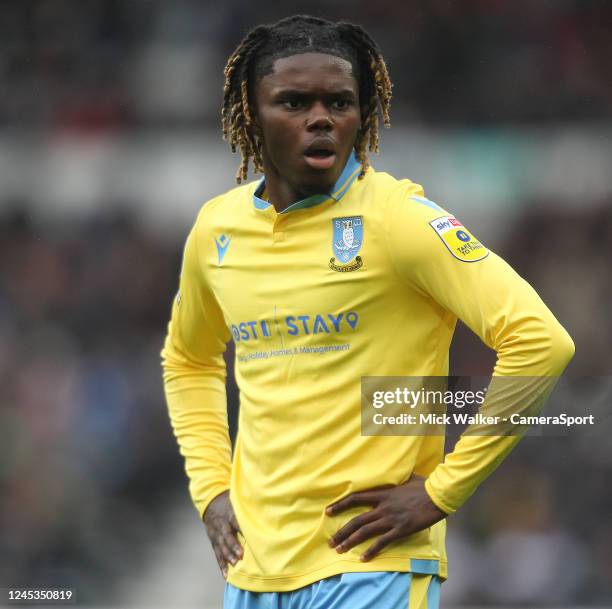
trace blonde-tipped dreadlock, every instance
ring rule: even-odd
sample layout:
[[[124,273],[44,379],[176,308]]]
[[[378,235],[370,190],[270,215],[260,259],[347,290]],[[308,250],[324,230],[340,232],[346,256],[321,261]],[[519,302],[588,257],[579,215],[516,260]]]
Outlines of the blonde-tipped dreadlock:
[[[222,112],[223,138],[229,141],[233,153],[240,149],[242,161],[235,178],[239,184],[247,179],[249,159],[252,159],[255,172],[263,172],[260,140],[253,134],[251,106],[253,86],[257,79],[272,72],[273,61],[280,58],[307,52],[320,52],[342,57],[351,63],[354,75],[358,82],[361,107],[361,127],[354,146],[357,158],[362,166],[359,178],[364,176],[369,164],[366,149],[369,139],[369,152],[379,152],[379,108],[382,115],[384,127],[390,127],[389,111],[392,86],[384,59],[377,44],[361,26],[344,22],[336,23],[306,15],[298,15],[281,20],[275,24],[258,26],[246,35],[230,57],[225,68],[224,97]]]

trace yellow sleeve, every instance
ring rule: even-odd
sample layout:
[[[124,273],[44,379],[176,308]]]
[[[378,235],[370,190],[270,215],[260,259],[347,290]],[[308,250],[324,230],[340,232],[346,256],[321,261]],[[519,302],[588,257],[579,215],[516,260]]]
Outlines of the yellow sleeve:
[[[208,286],[200,264],[198,243],[201,238],[201,228],[198,220],[186,241],[178,293],[174,301],[167,335],[162,352],[163,380],[171,424],[185,462],[191,497],[201,517],[211,500],[229,487],[231,463],[231,446],[228,432],[225,379],[226,371],[223,355],[227,342],[230,338],[221,310]]]
[[[498,352],[493,376],[542,377],[555,377],[561,374],[574,353],[574,343],[531,286],[497,255],[483,247],[479,248],[480,242],[449,213],[417,199],[400,198],[391,204],[388,224],[390,252],[400,276],[430,298],[434,307],[440,307],[463,321],[488,346]],[[520,440],[520,436],[488,436],[464,435],[441,464],[436,467],[426,481],[426,489],[432,500],[443,511],[450,514],[459,508]],[[453,219],[451,232],[444,223]],[[462,249],[466,242],[472,243],[471,249]]]

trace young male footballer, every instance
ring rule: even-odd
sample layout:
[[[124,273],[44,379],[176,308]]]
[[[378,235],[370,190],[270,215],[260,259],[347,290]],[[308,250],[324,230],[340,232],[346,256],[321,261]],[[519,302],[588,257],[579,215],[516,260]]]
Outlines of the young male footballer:
[[[171,422],[186,465],[192,498],[205,525],[226,583],[225,608],[437,609],[441,582],[446,578],[445,517],[457,510],[518,442],[518,436],[463,436],[445,459],[442,436],[362,436],[359,380],[364,376],[447,376],[449,347],[457,319],[463,320],[497,355],[495,376],[550,377],[559,376],[574,353],[573,342],[532,288],[453,216],[426,198],[420,185],[373,170],[365,152],[378,150],[378,118],[388,127],[391,82],[379,47],[360,26],[298,15],[250,31],[231,56],[224,71],[223,134],[242,156],[236,187],[204,204],[187,239],[179,287],[163,352],[164,381]],[[240,391],[239,431],[232,457],[227,425],[224,350],[232,338],[236,346],[236,378]],[[250,160],[263,179],[245,184]]]

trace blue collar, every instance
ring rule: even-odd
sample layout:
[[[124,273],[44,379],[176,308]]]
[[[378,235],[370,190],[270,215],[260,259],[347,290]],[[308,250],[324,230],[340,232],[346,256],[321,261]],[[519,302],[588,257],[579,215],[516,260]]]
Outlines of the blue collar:
[[[337,202],[342,198],[361,171],[361,165],[356,158],[354,151],[350,156],[339,178],[329,194],[316,194],[303,199],[292,204],[280,213],[284,213],[314,206],[324,202],[332,198]],[[264,210],[271,207],[271,203],[260,198],[265,188],[265,178],[262,178],[257,186],[253,196],[253,204],[256,209],[260,210]]]

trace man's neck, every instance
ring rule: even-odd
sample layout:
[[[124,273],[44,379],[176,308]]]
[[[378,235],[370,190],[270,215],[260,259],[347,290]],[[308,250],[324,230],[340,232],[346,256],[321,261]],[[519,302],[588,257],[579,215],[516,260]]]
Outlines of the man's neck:
[[[265,176],[265,188],[266,198],[274,207],[279,214],[294,203],[308,196],[294,190],[291,186],[284,181],[270,180],[267,174]]]
[[[265,190],[268,202],[273,205],[277,213],[281,213],[293,204],[315,194],[325,194],[324,191],[316,193],[312,192],[304,192],[293,186],[281,175],[273,164],[269,160],[264,152],[262,159],[264,172]]]

